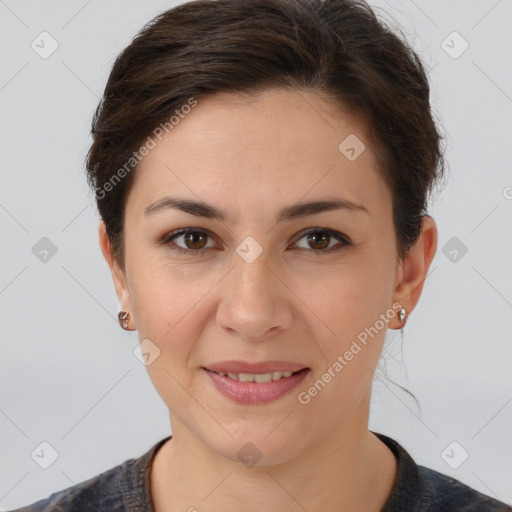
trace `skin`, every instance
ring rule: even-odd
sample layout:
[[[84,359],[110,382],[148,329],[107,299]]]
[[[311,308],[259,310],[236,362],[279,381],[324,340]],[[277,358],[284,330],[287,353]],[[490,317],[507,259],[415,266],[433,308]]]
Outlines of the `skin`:
[[[100,246],[111,270],[121,309],[130,313],[129,329],[138,329],[140,341],[150,338],[161,353],[147,368],[150,378],[169,410],[173,437],[159,450],[151,468],[151,493],[156,511],[216,510],[231,511],[379,511],[390,494],[396,475],[396,461],[390,449],[368,430],[372,378],[382,350],[386,328],[398,329],[401,325],[396,314],[306,406],[298,402],[297,394],[308,389],[350,346],[355,337],[398,302],[410,314],[418,302],[429,267],[437,248],[437,229],[433,218],[424,216],[422,234],[404,261],[398,260],[390,194],[381,177],[363,125],[321,96],[317,91],[272,89],[253,97],[223,93],[199,100],[197,105],[140,163],[125,206],[125,262],[116,262],[102,221],[99,227]],[[201,366],[228,359],[252,361],[283,360],[309,365],[311,372],[296,390],[266,405],[239,405],[218,392]],[[337,197],[364,204],[369,213],[333,210],[275,224],[275,216],[282,207],[305,201]],[[169,194],[204,201],[226,212],[229,220],[207,219],[169,208],[145,216],[144,208]],[[351,162],[337,148],[349,134],[355,134],[367,147],[357,159]],[[348,236],[353,245],[341,245],[336,238],[311,240],[301,232],[309,228],[331,229]],[[181,236],[166,244],[158,242],[164,235],[188,226],[209,232],[196,242]],[[262,247],[262,253],[249,264],[235,250],[250,235]],[[258,447],[262,458],[249,468],[236,455],[248,441]],[[200,248],[196,256],[174,252],[173,243],[184,248]],[[325,250],[336,245],[340,250],[325,254]]]

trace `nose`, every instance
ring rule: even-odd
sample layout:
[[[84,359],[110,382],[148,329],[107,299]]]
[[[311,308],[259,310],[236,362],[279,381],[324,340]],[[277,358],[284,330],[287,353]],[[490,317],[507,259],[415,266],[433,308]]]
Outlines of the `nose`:
[[[293,292],[286,286],[284,276],[280,275],[278,270],[271,268],[264,252],[258,258],[250,263],[237,256],[234,262],[234,267],[225,277],[223,281],[222,296],[217,309],[217,322],[220,327],[248,341],[263,341],[291,327],[293,319]]]

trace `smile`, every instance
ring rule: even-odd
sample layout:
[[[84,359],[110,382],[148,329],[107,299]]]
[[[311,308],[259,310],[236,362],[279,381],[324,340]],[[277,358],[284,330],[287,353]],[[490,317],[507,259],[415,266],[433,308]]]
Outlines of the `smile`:
[[[222,376],[227,375],[230,379],[242,382],[255,382],[262,383],[274,381],[289,377],[298,372],[294,372],[288,371],[282,372],[276,371],[278,372],[273,372],[260,374],[256,374],[223,372],[215,372]]]
[[[216,389],[224,396],[238,403],[248,405],[262,404],[271,402],[285,396],[300,384],[309,372],[309,367],[295,372],[289,371],[275,371],[261,374],[235,373],[210,370],[203,368]]]

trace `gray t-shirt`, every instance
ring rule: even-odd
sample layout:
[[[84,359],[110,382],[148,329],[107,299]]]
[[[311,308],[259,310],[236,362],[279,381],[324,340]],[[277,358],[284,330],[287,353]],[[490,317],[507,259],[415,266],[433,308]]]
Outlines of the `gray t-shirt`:
[[[154,512],[150,494],[150,464],[157,451],[171,436],[155,444],[148,452],[136,459],[130,459],[88,480],[52,494],[48,498],[10,512]],[[381,512],[512,512],[511,506],[485,495],[450,477],[428,468],[417,465],[408,453],[399,443],[385,435],[373,432],[380,439],[391,449],[397,459],[398,468],[396,480],[389,497]]]

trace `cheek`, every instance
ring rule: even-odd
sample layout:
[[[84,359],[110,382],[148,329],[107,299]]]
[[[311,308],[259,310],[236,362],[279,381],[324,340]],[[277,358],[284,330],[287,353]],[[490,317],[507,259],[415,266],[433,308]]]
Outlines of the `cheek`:
[[[308,305],[322,321],[315,329],[315,338],[322,353],[326,369],[331,368],[340,356],[344,359],[342,371],[335,372],[339,383],[346,378],[354,384],[359,381],[361,385],[371,380],[373,371],[378,362],[389,321],[395,312],[390,305],[392,289],[388,269],[389,265],[386,261],[366,258],[357,264],[344,266],[337,272],[332,272],[328,280],[318,280],[308,288],[306,293]]]
[[[343,278],[330,280],[328,293],[319,289],[310,289],[309,298],[314,310],[323,321],[313,330],[313,337],[321,353],[322,365],[316,369],[315,378],[299,391],[307,394],[302,396],[304,400],[311,399],[311,408],[329,412],[329,416],[335,425],[344,420],[370,390],[374,372],[379,360],[388,324],[379,317],[388,310],[387,303],[383,298],[387,295],[378,287],[379,279],[372,283],[367,272],[360,275],[355,271]]]
[[[308,284],[308,289],[303,292],[312,308],[325,322],[336,333],[331,335],[343,339],[354,336],[361,330],[373,324],[386,309],[389,305],[391,294],[391,282],[388,271],[382,263],[375,264],[373,261],[368,260],[345,265],[328,273],[325,278],[320,278]]]
[[[170,263],[158,255],[153,255],[149,253],[132,258],[130,290],[137,328],[141,341],[148,338],[157,345],[166,359],[185,362],[196,341],[201,335],[207,320],[208,294],[223,275],[216,271],[199,273],[199,265]]]
[[[205,297],[215,282],[211,276],[202,280],[192,279],[180,272],[178,268],[156,262],[139,265],[133,273],[132,288],[132,301],[140,342],[149,339],[156,348],[151,345],[158,355],[146,368],[155,389],[165,403],[172,406],[173,410],[179,411],[190,406],[190,397],[185,390],[192,389],[194,383],[193,374],[189,368],[191,356],[197,348],[197,340],[201,338],[207,318],[205,308],[207,304]]]

